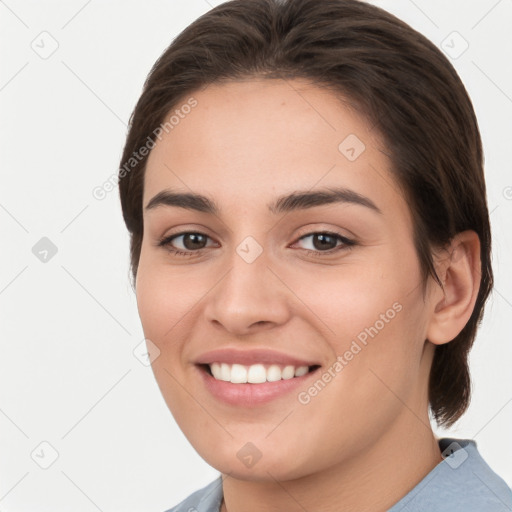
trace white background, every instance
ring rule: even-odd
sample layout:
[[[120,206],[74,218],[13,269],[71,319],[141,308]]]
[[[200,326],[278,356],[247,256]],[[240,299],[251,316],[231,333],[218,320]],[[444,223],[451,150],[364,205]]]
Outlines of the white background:
[[[189,23],[218,3],[211,0],[133,1],[66,1],[7,0],[0,2],[0,32],[2,59],[0,74],[1,153],[0,224],[2,249],[0,253],[0,510],[5,511],[164,511],[217,476],[217,471],[207,465],[191,448],[169,413],[151,372],[132,354],[143,338],[128,272],[128,236],[122,220],[117,188],[100,201],[91,192],[117,172],[129,117],[150,67],[171,41]],[[389,0],[373,2],[393,12],[439,45],[455,30],[469,43],[469,48],[453,62],[474,103],[484,142],[489,205],[494,237],[493,258],[496,282],[471,359],[474,392],[471,408],[455,428],[438,434],[475,439],[487,463],[512,486],[512,384],[510,379],[512,310],[512,188],[510,149],[512,138],[512,39],[511,34],[512,0],[421,0]],[[58,252],[44,264],[31,251],[42,237],[50,238]],[[58,452],[58,459],[46,470],[35,463],[51,456],[51,448],[40,442],[47,442]],[[57,51],[44,60],[30,45],[48,48],[58,43]],[[450,35],[456,51],[463,39]]]

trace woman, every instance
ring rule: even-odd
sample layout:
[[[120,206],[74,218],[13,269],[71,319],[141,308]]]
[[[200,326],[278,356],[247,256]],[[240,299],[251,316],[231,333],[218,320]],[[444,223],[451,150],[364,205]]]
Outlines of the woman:
[[[485,464],[473,440],[434,437],[429,415],[440,425],[450,426],[466,411],[471,393],[467,358],[493,282],[490,229],[479,132],[471,102],[453,67],[434,45],[403,22],[379,8],[355,0],[233,0],[211,10],[184,30],[155,63],[134,111],[118,175],[123,213],[131,238],[131,262],[139,312],[150,352],[158,353],[151,364],[161,392],[176,421],[198,453],[222,475],[171,511],[334,510],[382,511],[511,510],[511,489]]]

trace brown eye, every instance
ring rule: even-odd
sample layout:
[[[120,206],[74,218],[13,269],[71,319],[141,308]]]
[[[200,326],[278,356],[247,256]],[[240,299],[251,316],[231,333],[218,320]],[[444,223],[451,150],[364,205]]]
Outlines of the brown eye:
[[[317,249],[321,250],[326,249],[328,250],[337,246],[337,238],[331,235],[325,234],[314,234],[313,237],[313,246]]]
[[[348,248],[356,243],[336,233],[320,232],[314,232],[316,233],[311,233],[300,238],[299,242],[308,239],[312,239],[303,248],[311,252],[328,252],[338,248]],[[341,245],[337,243],[341,241]]]
[[[185,251],[198,252],[202,249],[206,248],[209,237],[203,233],[191,232],[184,232],[182,233],[172,235],[165,238],[158,243],[159,246],[163,246],[172,252],[181,252]]]
[[[203,249],[206,244],[207,238],[205,235],[198,233],[187,233],[179,236],[183,237],[183,243],[185,250]]]

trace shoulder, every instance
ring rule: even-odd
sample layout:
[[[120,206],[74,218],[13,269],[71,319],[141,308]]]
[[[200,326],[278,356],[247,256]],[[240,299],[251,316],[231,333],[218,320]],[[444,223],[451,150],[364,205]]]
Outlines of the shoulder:
[[[176,506],[164,512],[219,512],[223,495],[222,492],[222,479],[220,475],[218,478],[206,486],[192,494]]]
[[[512,510],[512,491],[501,477],[496,474],[488,465],[480,454],[475,441],[468,439],[443,438],[438,441],[444,460],[437,465],[426,477],[403,498],[388,511],[391,512],[405,512],[412,511],[419,512],[435,510],[439,512],[471,511],[503,512]]]

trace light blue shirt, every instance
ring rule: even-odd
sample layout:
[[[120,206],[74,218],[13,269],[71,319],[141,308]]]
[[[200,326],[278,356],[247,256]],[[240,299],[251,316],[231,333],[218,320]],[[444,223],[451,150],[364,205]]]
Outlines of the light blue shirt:
[[[443,438],[438,441],[444,459],[406,495],[390,508],[387,512],[512,512],[512,492],[505,482],[487,464],[478,452],[475,440]],[[222,480],[220,476],[216,480],[191,495],[175,507],[165,512],[219,512],[223,496],[222,487]]]

